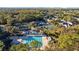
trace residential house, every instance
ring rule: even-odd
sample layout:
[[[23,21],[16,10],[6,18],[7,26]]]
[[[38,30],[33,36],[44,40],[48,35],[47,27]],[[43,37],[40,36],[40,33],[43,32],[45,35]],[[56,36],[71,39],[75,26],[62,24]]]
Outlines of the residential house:
[[[60,20],[59,25],[60,25],[67,28],[68,27],[73,25],[73,23],[68,21],[62,20]]]

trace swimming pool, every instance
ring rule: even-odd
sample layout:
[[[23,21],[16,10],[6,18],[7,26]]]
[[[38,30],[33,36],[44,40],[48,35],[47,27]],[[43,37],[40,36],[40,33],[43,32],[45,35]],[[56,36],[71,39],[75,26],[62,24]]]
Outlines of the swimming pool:
[[[22,42],[24,44],[29,44],[29,45],[31,48],[30,43],[34,41],[35,41],[39,42],[36,44],[36,47],[42,47],[46,46],[51,39],[52,38],[50,38],[46,36],[42,35],[36,36],[37,35],[33,36],[15,36],[11,37],[12,41],[13,39],[12,44],[20,44],[21,42],[18,42],[17,38],[18,39],[22,39]]]
[[[16,40],[18,39],[22,39],[23,43],[24,44],[28,44],[35,40],[36,41],[43,43],[42,42],[42,36],[13,36],[9,38],[14,40],[11,42],[14,44],[18,44],[20,43]]]
[[[23,38],[23,43],[26,44],[28,44],[35,40],[36,41],[43,43],[42,42],[42,36],[29,36],[26,38],[22,37],[24,38],[21,37],[22,40]]]

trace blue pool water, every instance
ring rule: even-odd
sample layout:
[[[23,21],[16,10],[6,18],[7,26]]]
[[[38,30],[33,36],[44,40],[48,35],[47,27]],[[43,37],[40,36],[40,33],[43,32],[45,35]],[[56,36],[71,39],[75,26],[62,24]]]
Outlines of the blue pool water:
[[[25,35],[21,36],[13,36],[9,38],[13,40],[12,43],[13,44],[19,44],[20,42],[17,41],[17,39],[22,39],[23,42],[22,43],[25,44],[29,44],[33,41],[37,41],[37,42],[41,43],[41,45],[39,44],[36,45],[39,47],[42,45],[42,37],[46,36],[43,34],[39,34],[39,33],[35,31],[29,31],[31,30],[27,31],[23,31],[25,32]]]
[[[28,36],[27,38],[23,38],[23,42],[24,44],[28,44],[35,40],[36,41],[43,43],[42,42],[42,36]]]
[[[42,36],[17,36],[19,37],[15,36],[10,38],[14,40],[11,42],[14,44],[19,44],[19,42],[15,39],[22,39],[24,44],[28,44],[35,40],[36,41],[43,43],[42,42]]]

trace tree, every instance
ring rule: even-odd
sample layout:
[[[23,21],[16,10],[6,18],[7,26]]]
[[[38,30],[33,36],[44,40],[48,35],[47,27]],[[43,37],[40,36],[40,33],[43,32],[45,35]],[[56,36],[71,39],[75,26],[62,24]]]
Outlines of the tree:
[[[29,49],[29,45],[27,44],[20,44],[16,45],[12,45],[10,49],[12,51],[28,51]]]
[[[67,33],[69,34],[61,34],[58,39],[59,48],[63,49],[63,48],[68,50],[76,44],[79,39],[79,35],[77,34],[71,34]],[[73,48],[72,50],[74,50]]]
[[[56,26],[59,26],[59,22],[57,20],[54,20],[50,22]]]
[[[48,47],[45,48],[45,50],[50,51],[58,51],[58,42],[57,42],[53,40],[51,40],[50,42],[49,40]]]
[[[72,20],[72,16],[70,15],[64,15],[63,19],[67,21],[71,21]]]
[[[25,14],[20,13],[18,16],[19,23],[20,22],[21,22],[25,20]]]
[[[11,16],[9,14],[6,19],[7,19],[7,25],[12,25],[13,21],[12,23],[13,20]]]
[[[0,23],[2,24],[6,24],[7,22],[7,21],[1,13],[0,18]]]
[[[6,29],[4,29],[8,32],[12,33],[12,30],[13,26],[10,26],[6,25]]]
[[[3,42],[1,40],[0,43],[0,52],[4,46]]]
[[[30,45],[32,48],[41,47],[42,45],[42,43],[35,40],[31,42]]]

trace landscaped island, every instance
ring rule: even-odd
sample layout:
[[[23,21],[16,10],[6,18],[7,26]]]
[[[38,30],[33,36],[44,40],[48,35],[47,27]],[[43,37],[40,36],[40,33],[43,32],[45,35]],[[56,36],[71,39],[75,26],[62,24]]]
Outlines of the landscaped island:
[[[65,9],[61,8],[0,8],[0,51],[75,51],[79,50],[79,10],[78,8],[74,9],[75,8],[70,9],[70,8]]]

